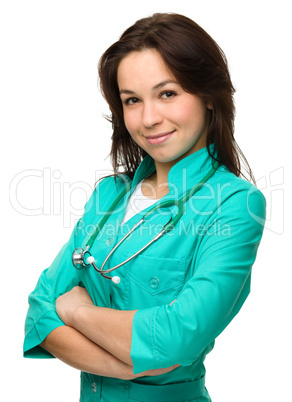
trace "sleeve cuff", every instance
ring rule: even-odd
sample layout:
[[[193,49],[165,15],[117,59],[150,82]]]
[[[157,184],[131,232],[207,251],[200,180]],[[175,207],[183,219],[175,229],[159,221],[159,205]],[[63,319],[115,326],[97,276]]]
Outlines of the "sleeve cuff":
[[[135,313],[133,320],[132,333],[131,353],[131,357],[133,364],[133,369],[134,375],[151,369],[159,368],[159,361],[157,353],[155,351],[155,332],[154,330],[156,313],[159,307],[139,310]]]
[[[44,349],[39,346],[39,345],[48,335],[51,332],[56,328],[65,325],[54,310],[50,310],[44,314],[36,324],[34,324],[32,328],[27,331],[24,342],[23,349],[23,356],[27,358],[54,358],[51,354]]]

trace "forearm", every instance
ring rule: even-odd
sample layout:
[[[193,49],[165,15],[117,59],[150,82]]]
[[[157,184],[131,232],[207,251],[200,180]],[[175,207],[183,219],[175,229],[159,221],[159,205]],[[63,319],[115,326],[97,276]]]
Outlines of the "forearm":
[[[96,360],[101,352],[106,350],[112,358],[114,357],[118,360],[119,364],[124,363],[126,368],[130,368],[130,379],[145,376],[155,376],[167,373],[179,366],[176,364],[172,366],[155,369],[135,371],[139,374],[133,375],[133,366],[131,358],[132,327],[133,323],[133,317],[137,311],[123,311],[98,307],[94,305],[86,289],[79,287],[74,287],[72,290],[59,297],[56,301],[56,309],[59,316],[64,323],[69,327],[92,342],[95,346],[99,345],[102,349],[97,354],[94,360]],[[58,339],[54,349],[47,349],[53,354],[65,361],[72,358],[70,352],[74,354],[83,354],[84,352],[78,348],[78,341],[71,345],[67,345],[65,336],[59,347]],[[66,345],[67,354],[59,357],[62,350],[62,342]],[[85,356],[92,358],[91,352]],[[110,376],[120,378],[120,377],[110,374]],[[87,352],[86,346],[84,351]]]
[[[177,365],[164,369],[148,370],[135,375],[133,373],[133,367],[121,361],[87,338],[74,328],[67,326],[63,326],[57,328],[50,333],[40,346],[65,363],[79,370],[93,374],[108,377],[117,378],[125,380],[130,380],[144,376],[156,376],[164,374],[172,370],[177,367]]]
[[[63,326],[57,328],[49,334],[40,346],[44,348],[54,356],[69,365],[79,370],[102,376],[124,379],[134,378],[132,374],[132,367],[119,360],[101,347],[97,345],[75,329],[68,326]]]
[[[132,362],[130,354],[131,350],[132,328],[133,317],[136,311],[123,311],[93,306],[91,307],[80,307],[74,312],[72,326],[92,341],[128,365],[132,366]]]

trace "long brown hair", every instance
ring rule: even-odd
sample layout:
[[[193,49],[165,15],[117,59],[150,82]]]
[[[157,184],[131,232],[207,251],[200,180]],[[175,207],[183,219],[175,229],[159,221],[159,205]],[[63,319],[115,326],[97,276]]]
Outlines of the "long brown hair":
[[[247,161],[234,138],[234,124],[235,110],[233,97],[235,90],[231,81],[225,54],[217,44],[200,26],[190,19],[182,15],[171,13],[157,13],[152,16],[141,19],[123,33],[119,40],[107,49],[100,59],[99,64],[100,89],[109,106],[111,113],[109,117],[113,127],[112,144],[110,155],[115,177],[120,173],[118,168],[123,167],[123,172],[132,178],[138,166],[147,153],[133,141],[125,126],[122,107],[117,80],[117,72],[119,64],[123,58],[133,51],[140,51],[146,49],[155,49],[159,52],[167,66],[183,89],[188,92],[200,96],[204,102],[212,105],[212,110],[208,110],[208,119],[207,148],[211,158],[216,159],[210,152],[209,146],[214,142],[218,155],[218,160],[237,176],[244,176],[241,169],[240,155],[244,161],[251,180],[255,183],[254,177]]]

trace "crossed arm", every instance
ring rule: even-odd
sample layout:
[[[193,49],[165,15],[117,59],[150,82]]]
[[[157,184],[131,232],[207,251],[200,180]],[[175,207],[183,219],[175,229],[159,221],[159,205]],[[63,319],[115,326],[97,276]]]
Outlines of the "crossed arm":
[[[56,302],[56,309],[59,316],[66,325],[59,327],[52,331],[42,343],[41,346],[53,355],[68,364],[80,370],[94,374],[123,379],[132,379],[146,375],[149,376],[160,375],[170,371],[177,367],[177,365],[164,369],[150,370],[134,375],[133,372],[133,365],[130,354],[131,350],[132,326],[133,318],[136,311],[120,311],[107,308],[96,307],[93,303],[85,288],[75,287],[72,290],[59,297]]]
[[[132,379],[136,377],[133,373],[132,355],[136,371],[144,372],[136,376],[162,374],[174,369],[177,365],[164,369],[144,371],[153,367],[153,357],[149,350],[149,339],[153,339],[151,346],[163,364],[170,366],[176,363],[187,366],[196,360],[199,355],[224,329],[239,311],[249,293],[251,270],[262,235],[265,216],[265,201],[261,192],[253,192],[247,196],[245,189],[237,192],[236,202],[228,197],[221,207],[220,221],[227,223],[230,235],[205,234],[196,257],[195,274],[185,284],[176,302],[170,309],[168,305],[161,305],[156,308],[136,311],[119,311],[95,306],[85,289],[76,287],[57,299],[56,304],[57,314],[66,325],[54,329],[40,345],[60,359],[77,368],[94,374],[125,379]],[[68,271],[62,265],[67,252],[71,257],[71,249],[65,249],[56,260],[54,266],[44,274],[38,285],[36,295],[32,295],[37,310],[29,316],[29,321],[34,322],[37,316],[42,310],[44,301],[49,305],[52,301],[49,296],[51,291],[50,283],[54,283],[56,272],[58,276],[58,284],[68,284]],[[27,342],[26,348],[35,347],[39,334],[34,334],[34,342]],[[131,349],[132,335],[132,327],[134,342]],[[135,326],[132,325],[135,314]]]

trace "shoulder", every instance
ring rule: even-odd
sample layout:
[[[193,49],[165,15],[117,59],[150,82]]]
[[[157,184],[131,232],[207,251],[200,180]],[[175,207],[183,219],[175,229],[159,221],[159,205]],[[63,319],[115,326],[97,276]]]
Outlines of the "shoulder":
[[[265,225],[266,215],[266,201],[264,196],[260,190],[253,184],[243,179],[236,176],[225,168],[220,167],[209,181],[209,194],[210,200],[208,204],[208,209],[206,213],[206,229],[203,233],[208,235],[203,237],[202,246],[202,252],[206,252],[205,247],[210,248],[210,253],[212,249],[211,245],[221,248],[226,251],[229,247],[235,247],[242,245],[242,251],[247,250],[244,245],[258,245],[261,239]],[[208,197],[205,192],[205,197],[208,203]]]
[[[248,181],[235,175],[224,167],[220,167],[214,176],[214,179],[212,185],[216,194],[217,206],[228,211],[233,216],[236,214],[247,217],[245,218],[257,221],[262,224],[264,223],[266,215],[266,200],[262,192],[254,185]]]
[[[233,200],[239,200],[246,197],[251,197],[255,203],[266,204],[265,198],[263,194],[255,185],[248,181],[242,178],[237,176],[224,167],[223,167],[218,169],[218,170],[214,176],[214,184],[216,184],[216,187],[220,193],[224,198],[228,198],[232,197]]]

